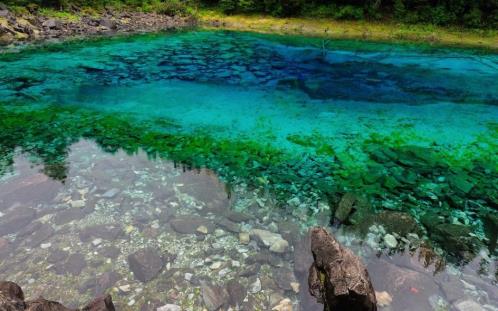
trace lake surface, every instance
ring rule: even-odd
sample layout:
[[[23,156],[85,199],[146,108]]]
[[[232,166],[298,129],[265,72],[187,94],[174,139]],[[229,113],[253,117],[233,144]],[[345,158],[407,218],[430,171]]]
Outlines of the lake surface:
[[[307,291],[307,270],[312,260],[306,235],[309,226],[325,226],[365,261],[384,310],[498,310],[497,263],[498,195],[498,55],[481,51],[264,35],[230,32],[188,31],[48,44],[0,54],[0,278],[17,282],[29,297],[43,296],[76,307],[98,294],[109,291],[120,310],[154,310],[166,304],[176,304],[187,310],[229,310],[265,310],[292,304],[294,310],[322,310]],[[278,236],[289,244],[282,249],[270,248],[257,237],[255,228]],[[133,256],[162,257],[142,273],[134,268]]]

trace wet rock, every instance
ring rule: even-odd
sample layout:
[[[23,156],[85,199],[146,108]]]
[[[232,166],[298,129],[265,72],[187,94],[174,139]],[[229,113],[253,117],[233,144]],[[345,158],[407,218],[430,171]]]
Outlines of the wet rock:
[[[34,300],[26,302],[26,311],[46,311],[44,310],[53,311],[75,311],[75,309],[70,309],[57,302],[44,299],[45,298],[39,298]]]
[[[487,238],[488,238],[488,247],[491,253],[495,252],[498,248],[497,249],[498,235],[498,215],[497,215],[489,213],[482,217],[484,226],[484,230]]]
[[[64,260],[68,257],[69,253],[65,251],[58,249],[54,249],[47,258],[47,262],[53,264],[64,262]]]
[[[485,309],[478,303],[472,300],[462,300],[455,303],[455,309],[459,311],[484,311]]]
[[[156,250],[151,248],[144,248],[128,256],[128,262],[130,269],[134,274],[135,278],[145,283],[151,280],[158,275],[163,268],[165,264],[164,260],[160,253]]]
[[[249,215],[244,213],[238,212],[230,212],[227,216],[228,219],[232,221],[237,223],[246,222],[252,219],[253,218]]]
[[[105,296],[97,297],[91,302],[89,304],[82,308],[82,311],[115,311],[115,307],[113,303],[112,298],[109,294]]]
[[[184,234],[194,234],[200,226],[204,226],[208,229],[208,233],[212,233],[214,230],[214,224],[210,221],[201,217],[195,216],[182,216],[174,219],[170,221],[170,225],[177,233]]]
[[[124,231],[121,228],[111,224],[105,224],[103,225],[97,225],[84,228],[79,234],[80,240],[83,242],[89,242],[95,238],[99,238],[112,241],[117,239],[124,235]]]
[[[419,235],[421,232],[420,227],[414,218],[410,214],[402,212],[392,211],[383,211],[373,216],[368,218],[367,218],[359,224],[360,230],[363,234],[366,234],[372,225],[377,224],[383,226],[387,233],[395,233],[403,237],[407,236],[410,233],[415,233]]]
[[[314,262],[311,267],[308,281],[311,294],[325,304],[325,309],[350,310],[377,310],[375,293],[368,273],[365,267],[358,257],[353,254],[352,251],[343,247],[325,230],[321,228],[313,228],[311,231],[311,248],[314,258]]]
[[[29,236],[24,238],[24,244],[28,247],[32,248],[36,247],[49,238],[54,234],[54,230],[51,225],[47,224],[42,224],[38,229]]]
[[[85,259],[83,255],[79,253],[75,253],[75,254],[70,255],[63,267],[65,273],[69,273],[75,276],[79,275],[83,269],[87,266]]]
[[[358,223],[362,219],[369,213],[371,212],[371,207],[366,200],[352,193],[346,193],[341,199],[335,211],[334,216],[337,219],[342,223]]]
[[[103,294],[106,290],[112,287],[118,281],[122,278],[120,274],[114,271],[110,271],[112,272],[106,272],[101,275],[96,281],[95,287],[95,291],[94,295],[99,295]]]
[[[398,242],[394,236],[390,234],[386,234],[383,238],[384,243],[388,248],[393,249],[397,247],[398,243]]]
[[[115,197],[120,191],[120,190],[116,188],[111,188],[113,189],[108,190],[104,193],[102,194],[102,198],[109,199],[111,199]]]
[[[288,298],[284,298],[286,299],[281,300],[278,304],[271,309],[273,311],[291,311],[293,310],[292,301]]]
[[[72,221],[75,220],[83,218],[86,214],[84,209],[80,208],[71,208],[61,211],[57,212],[57,213],[54,218],[54,222],[58,225],[62,225]]]
[[[294,268],[296,275],[303,277],[307,274],[310,266],[313,262],[313,257],[310,251],[311,249],[311,245],[310,234],[307,234],[297,241],[295,245],[293,254],[294,258]]]
[[[0,239],[0,260],[1,260],[10,256],[13,250],[13,246],[11,244],[7,239],[1,238]]]
[[[112,259],[117,258],[120,254],[121,253],[120,249],[114,246],[106,246],[108,247],[104,247],[98,250],[101,255]]]
[[[471,236],[472,229],[466,225],[445,223],[439,218],[431,213],[421,217],[421,221],[429,233],[430,238],[437,243],[452,256],[461,259],[470,260],[474,255],[479,243],[477,239]]]
[[[0,236],[15,233],[19,231],[28,225],[34,220],[36,216],[36,212],[34,209],[27,207],[16,207],[10,212],[0,218]]]
[[[0,284],[0,310],[11,311],[20,310],[24,310],[25,306],[24,299],[24,294],[21,288],[15,283],[6,281],[2,281]]]
[[[463,172],[458,174],[447,177],[451,187],[458,192],[465,194],[469,193],[472,188],[475,187],[473,183],[469,181],[470,177],[464,173]]]
[[[228,299],[227,293],[224,288],[217,286],[208,284],[205,282],[201,282],[201,293],[203,301],[208,310],[211,311],[219,310],[224,304]]]
[[[278,286],[280,288],[284,290],[291,290],[293,289],[291,285],[291,284],[296,282],[296,279],[292,271],[287,268],[278,268],[274,270],[272,274],[274,279]]]
[[[289,244],[286,240],[284,240],[280,234],[270,232],[270,231],[259,229],[253,229],[250,233],[251,237],[256,239],[259,243],[269,248],[273,252],[279,253],[283,253],[287,251]]]
[[[384,291],[382,292],[375,292],[376,297],[378,306],[381,307],[385,307],[389,306],[392,302],[392,297],[388,292]]]
[[[228,280],[226,287],[229,298],[229,305],[234,307],[239,306],[241,306],[243,301],[247,294],[247,292],[246,288],[242,285],[237,280],[233,279],[229,281]]]
[[[165,305],[158,308],[157,307],[157,311],[181,311],[181,307],[177,305],[171,304],[167,304]]]
[[[262,283],[260,279],[261,278],[255,278],[253,282],[249,285],[249,287],[248,291],[253,294],[255,294],[261,291],[262,289]]]
[[[218,225],[219,226],[227,231],[234,233],[239,233],[240,231],[240,225],[237,224],[227,219],[222,219],[217,223]]]
[[[262,251],[258,253],[253,255],[252,255],[246,259],[246,263],[250,265],[255,263],[262,264],[266,264],[277,267],[281,266],[282,262],[281,259],[275,256],[271,253],[267,251]]]

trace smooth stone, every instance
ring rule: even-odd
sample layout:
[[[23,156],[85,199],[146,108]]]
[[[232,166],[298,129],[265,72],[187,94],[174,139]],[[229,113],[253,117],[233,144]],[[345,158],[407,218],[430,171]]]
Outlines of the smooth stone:
[[[254,294],[260,292],[262,289],[262,284],[260,278],[256,278],[254,282],[250,284],[249,291],[250,293]]]
[[[462,300],[464,301],[459,301],[454,304],[455,308],[459,311],[484,311],[485,309],[478,303],[472,300]]]
[[[273,311],[291,311],[293,310],[292,301],[288,298],[284,298],[286,299],[281,300],[278,304],[271,309]]]
[[[0,236],[1,236],[18,232],[29,224],[35,219],[36,215],[36,210],[26,207],[17,207],[11,212],[6,214],[0,218]]]
[[[239,233],[239,239],[240,243],[245,245],[249,244],[250,240],[250,236],[249,233],[244,232],[240,232],[242,233]]]
[[[157,307],[157,311],[181,311],[181,307],[177,305],[171,304],[167,304],[165,305],[158,308]]]
[[[103,199],[104,198],[110,199],[116,196],[120,191],[120,190],[116,188],[113,188],[107,191],[103,194],[102,195]]]
[[[64,263],[64,268],[65,272],[69,273],[75,276],[79,275],[83,269],[87,266],[85,259],[83,255],[79,253],[75,253],[75,254],[70,255],[65,264]]]
[[[264,246],[269,247],[271,251],[278,253],[282,253],[286,251],[290,244],[285,240],[284,240],[280,234],[261,229],[253,229],[251,232],[251,237],[255,237],[257,241],[262,243]]]
[[[201,293],[203,301],[208,310],[211,311],[219,310],[224,304],[227,301],[228,297],[227,293],[224,288],[202,282],[201,285]]]
[[[383,239],[385,245],[389,248],[393,249],[397,247],[398,243],[398,242],[394,236],[390,234],[386,234]]]
[[[128,256],[128,262],[130,269],[133,273],[136,279],[140,280],[141,282],[145,283],[151,280],[157,276],[163,268],[165,264],[164,260],[160,253],[156,250],[151,248],[144,248]]]
[[[230,306],[240,306],[242,303],[247,294],[247,291],[245,287],[236,280],[232,279],[232,280],[228,281],[226,285],[226,288],[229,295],[229,302]]]

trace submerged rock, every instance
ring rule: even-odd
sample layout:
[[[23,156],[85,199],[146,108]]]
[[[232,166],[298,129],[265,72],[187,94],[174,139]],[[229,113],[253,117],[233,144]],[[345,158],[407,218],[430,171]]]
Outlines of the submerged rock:
[[[15,283],[6,281],[2,281],[0,284],[0,310],[11,311],[74,311],[80,309],[74,309],[68,308],[57,302],[48,300],[41,297],[34,300],[24,301],[24,294],[21,288]],[[111,296],[107,294],[107,296],[98,297],[82,308],[81,311],[115,311]]]
[[[342,223],[357,223],[359,220],[364,218],[365,214],[371,213],[371,207],[366,200],[352,193],[346,193],[341,199],[335,211],[334,217]]]
[[[160,253],[156,250],[151,248],[144,248],[128,256],[128,261],[130,268],[134,275],[136,279],[137,279],[144,283],[149,281],[156,277],[163,268],[165,264],[164,260]]]
[[[219,310],[224,304],[228,299],[227,291],[223,288],[218,286],[208,284],[204,282],[201,285],[201,292],[203,301],[209,311]]]
[[[249,235],[254,238],[259,242],[270,249],[270,251],[277,253],[282,253],[286,252],[289,246],[289,243],[283,239],[281,235],[277,233],[273,233],[269,231],[260,229],[253,229]]]
[[[323,228],[313,228],[311,231],[311,248],[314,258],[314,262],[310,268],[308,282],[311,295],[315,296],[319,302],[325,303],[325,310],[350,311],[376,311],[377,309],[375,293],[367,270],[359,258],[352,253],[352,251],[343,247]]]

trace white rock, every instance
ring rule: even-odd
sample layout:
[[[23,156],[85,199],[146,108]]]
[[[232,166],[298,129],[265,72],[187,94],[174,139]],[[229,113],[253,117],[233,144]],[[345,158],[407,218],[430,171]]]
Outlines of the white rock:
[[[384,242],[386,246],[392,249],[397,247],[398,243],[396,239],[393,235],[390,234],[386,234],[383,239]]]
[[[119,291],[120,289],[121,291],[126,293],[130,291],[131,289],[131,287],[128,283],[127,285],[123,285],[119,287]]]
[[[291,287],[295,293],[299,293],[300,289],[300,284],[297,282],[291,282],[290,285]]]
[[[222,264],[222,262],[216,261],[218,262],[213,262],[215,263],[211,264],[210,268],[214,270],[221,268]]]
[[[43,249],[46,249],[51,247],[51,243],[43,243],[39,246]]]
[[[207,232],[209,231],[207,227],[203,225],[199,226],[196,230],[197,232],[205,235],[209,233]]]
[[[165,305],[158,308],[157,307],[157,311],[181,311],[181,307],[177,305],[171,304],[167,304]]]
[[[293,309],[292,303],[290,299],[288,298],[286,298],[281,301],[276,306],[272,308],[272,311],[292,311]]]
[[[98,246],[102,241],[102,239],[98,238],[97,238],[93,240],[92,243],[94,246]]]
[[[380,292],[375,292],[376,297],[377,301],[377,305],[380,307],[385,307],[389,306],[392,302],[392,297],[388,292],[384,291]]]
[[[184,275],[185,280],[190,281],[192,279],[193,275],[194,274],[189,273],[185,273],[185,277]]]
[[[74,200],[76,201],[71,201],[70,204],[73,208],[81,208],[85,206],[85,201],[83,200]]]
[[[461,311],[484,311],[484,309],[481,305],[476,302],[472,300],[460,300],[455,303],[455,306],[456,310]]]
[[[270,248],[270,251],[281,253],[286,251],[289,245],[287,241],[283,239],[281,235],[276,233],[273,233],[269,231],[260,229],[253,229],[251,232],[251,237],[255,237],[261,241],[265,246]]]
[[[262,288],[262,286],[261,282],[259,278],[258,277],[254,283],[250,284],[249,291],[249,292],[254,294],[260,292]]]
[[[241,244],[245,244],[245,245],[249,244],[250,240],[250,236],[249,234],[245,232],[241,232],[240,234],[239,232],[239,240]]]

